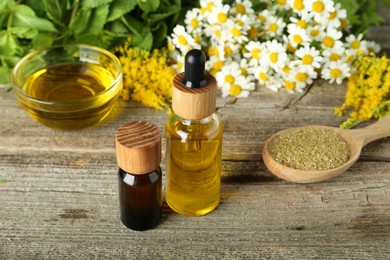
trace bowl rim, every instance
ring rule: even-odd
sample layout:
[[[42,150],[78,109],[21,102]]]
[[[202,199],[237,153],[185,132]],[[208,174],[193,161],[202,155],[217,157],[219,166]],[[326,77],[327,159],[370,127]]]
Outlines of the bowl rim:
[[[54,45],[49,47],[37,49],[30,52],[23,57],[14,67],[11,72],[11,80],[13,84],[13,89],[17,92],[16,95],[21,95],[28,100],[38,104],[47,105],[65,105],[86,102],[94,100],[109,92],[113,90],[115,86],[119,86],[123,85],[117,83],[122,80],[123,75],[123,71],[121,63],[118,57],[113,53],[107,50],[100,47],[86,44],[65,44],[63,45]],[[68,48],[75,47],[81,49],[91,49],[103,54],[107,56],[119,65],[120,70],[113,81],[110,86],[103,91],[95,95],[88,97],[79,99],[65,100],[58,101],[54,100],[53,101],[40,99],[33,97],[29,95],[22,89],[20,84],[16,84],[16,73],[19,68],[25,61],[39,53],[49,50],[61,48]]]

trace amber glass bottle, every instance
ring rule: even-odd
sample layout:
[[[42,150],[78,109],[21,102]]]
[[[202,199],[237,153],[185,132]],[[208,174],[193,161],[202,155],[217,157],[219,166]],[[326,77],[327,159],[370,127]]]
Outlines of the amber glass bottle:
[[[159,222],[161,218],[162,192],[162,174],[160,166],[161,158],[161,135],[159,129],[153,124],[146,122],[139,121],[126,124],[119,128],[116,134],[117,161],[119,166],[118,177],[119,187],[120,214],[122,223],[127,227],[134,230],[145,230],[154,228]]]
[[[173,112],[166,125],[166,170],[167,176],[166,199],[168,204],[174,211],[186,215],[193,215],[197,216],[206,214],[216,208],[220,199],[220,183],[222,136],[222,126],[215,112],[216,106],[216,79],[205,72],[205,54],[199,50],[191,50],[186,54],[185,73],[178,74],[173,81],[172,96],[172,106]]]

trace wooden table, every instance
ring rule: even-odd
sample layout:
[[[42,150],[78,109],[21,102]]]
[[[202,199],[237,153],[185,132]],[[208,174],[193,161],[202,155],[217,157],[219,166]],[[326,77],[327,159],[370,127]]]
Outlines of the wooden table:
[[[156,229],[144,232],[131,231],[121,224],[119,218],[118,191],[114,136],[116,129],[126,122],[134,120],[145,120],[153,122],[163,130],[168,117],[166,113],[143,107],[133,102],[119,102],[109,120],[99,125],[79,131],[54,131],[35,122],[18,106],[12,93],[6,93],[3,87],[0,92],[0,259],[191,259],[258,258],[295,259],[344,258],[389,259],[390,253],[390,138],[376,141],[364,147],[359,161],[344,174],[325,182],[313,184],[294,184],[277,178],[266,169],[261,158],[261,151],[266,139],[275,132],[291,127],[312,124],[337,126],[345,119],[333,116],[333,108],[341,105],[344,99],[345,86],[329,85],[319,80],[306,95],[298,94],[291,95],[283,91],[276,93],[261,88],[248,98],[238,100],[218,98],[218,113],[222,120],[224,129],[223,148],[221,203],[215,211],[203,217],[187,217],[176,214],[164,203],[162,222]],[[386,45],[388,37],[381,35],[382,42]],[[164,178],[165,186],[165,167],[163,162]]]

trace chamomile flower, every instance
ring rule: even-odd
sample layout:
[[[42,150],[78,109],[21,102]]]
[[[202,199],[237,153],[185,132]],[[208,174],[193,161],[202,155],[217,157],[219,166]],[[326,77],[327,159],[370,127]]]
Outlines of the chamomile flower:
[[[306,4],[305,7],[311,16],[313,16],[314,20],[318,22],[323,23],[327,21],[330,14],[330,13],[335,11],[334,5],[334,1],[324,0],[306,0]]]
[[[211,56],[206,62],[205,66],[207,71],[209,71],[211,75],[215,76],[217,72],[221,70],[224,66],[226,61],[215,56]]]
[[[202,20],[200,16],[200,9],[196,8],[193,9],[188,11],[185,16],[185,22],[187,31],[190,33],[200,32],[202,28]]]
[[[336,82],[337,84],[341,84],[344,79],[350,76],[350,68],[347,63],[342,62],[338,61],[339,62],[330,62],[329,65],[322,70],[322,77],[325,79],[329,80],[330,84]]]
[[[313,80],[317,78],[317,74],[313,68],[308,68],[310,69],[300,66],[302,67],[294,67],[291,71],[288,78],[292,81],[296,82],[296,89],[300,89],[301,90],[305,88],[308,85],[313,83]]]
[[[211,43],[225,41],[226,37],[225,30],[223,30],[222,26],[218,24],[212,24],[206,23],[204,26],[204,31],[203,31],[206,37],[210,38]]]
[[[345,48],[343,47],[339,47],[341,48],[336,48],[328,49],[324,50],[323,54],[324,60],[323,58],[324,63],[334,62],[343,60],[343,58],[345,54]]]
[[[304,45],[304,44],[309,42],[310,40],[310,39],[305,30],[295,24],[290,24],[288,25],[288,29],[289,37],[288,35],[289,43],[295,48],[300,45]]]
[[[343,34],[342,33],[342,32],[330,27],[329,26],[323,36],[322,40],[321,45],[324,49],[333,48],[337,48],[342,46],[343,44],[340,40]]]
[[[381,49],[381,46],[377,43],[373,41],[367,41],[367,48],[369,53],[379,53]]]
[[[341,21],[347,19],[347,13],[345,9],[342,9],[342,7],[340,3],[336,3],[334,7],[334,11],[329,13],[329,15],[327,21],[327,25],[332,27],[335,28],[340,28],[341,24]]]
[[[311,17],[306,13],[305,13],[299,17],[297,17],[293,16],[289,19],[292,24],[297,24],[295,25],[303,29],[307,29],[311,21]]]
[[[276,41],[277,40],[271,40],[273,41],[268,41],[265,43],[266,51],[265,49],[264,61],[264,65],[272,67],[274,69],[282,69],[288,61],[288,57],[286,51],[286,47],[282,44]]]
[[[250,41],[245,47],[245,51],[243,55],[249,62],[250,65],[253,66],[257,66],[261,63],[260,62],[261,57],[265,50],[265,47],[258,41]]]
[[[236,0],[231,9],[230,10],[232,14],[242,14],[240,15],[249,14],[253,14],[254,12],[253,8],[252,7],[252,2],[248,0]]]
[[[267,34],[268,37],[276,37],[281,36],[286,25],[282,18],[275,16],[271,16],[266,20],[265,27]]]
[[[207,21],[208,19],[209,24],[218,24],[222,25],[226,23],[227,22],[229,18],[229,14],[230,6],[228,5],[216,5],[213,10],[212,13],[207,16]]]
[[[290,9],[290,7],[287,2],[287,0],[276,0],[276,8],[282,10],[286,10]]]
[[[364,39],[363,41],[363,36],[364,35],[360,34],[357,36],[356,36],[352,34],[347,37],[346,36],[346,41],[345,45],[351,49],[356,50],[354,51],[364,53],[366,54],[368,51],[367,47],[367,43]]]
[[[228,41],[237,43],[241,44],[243,41],[247,41],[248,39],[246,35],[247,33],[247,31],[242,28],[244,27],[239,24],[230,20],[225,24],[224,30],[225,28],[226,36]]]
[[[248,97],[250,92],[254,90],[255,88],[255,84],[248,78],[244,77],[239,81],[238,81],[233,84],[229,86],[227,85],[223,87],[222,88],[222,95],[223,97],[232,96],[239,98]]]
[[[182,53],[185,53],[191,49],[196,48],[200,49],[200,47],[195,41],[192,37],[191,35],[186,32],[184,27],[180,25],[177,25],[173,30],[173,32],[171,36],[172,38],[172,42],[180,49]]]
[[[277,76],[275,76],[275,74],[274,70],[265,68],[266,67],[258,67],[253,70],[255,78],[259,83],[261,85],[275,92],[282,86],[283,82],[281,78]]]
[[[262,24],[266,24],[270,17],[273,16],[273,13],[270,12],[270,10],[266,9],[262,11],[257,15],[256,20],[261,22]]]
[[[215,7],[215,6],[219,6],[222,5],[222,0],[200,0],[200,14],[203,16],[210,15],[208,14],[212,13]]]
[[[294,13],[300,14],[307,13],[307,11],[305,9],[305,0],[288,0],[288,3],[292,9]]]
[[[306,28],[306,32],[309,37],[314,41],[320,42],[325,36],[324,37],[324,33],[325,35],[323,26],[317,23],[310,25]]]
[[[302,47],[295,52],[295,55],[301,59],[295,62],[298,66],[310,67],[315,68],[320,68],[323,59],[320,55],[320,52],[314,47],[309,47],[311,46],[307,45],[303,47]]]
[[[222,87],[226,85],[230,86],[237,82],[238,81],[243,80],[241,79],[242,77],[240,67],[238,63],[234,62],[233,62],[228,65],[224,66],[220,71],[216,73],[216,77],[218,84],[218,86]]]

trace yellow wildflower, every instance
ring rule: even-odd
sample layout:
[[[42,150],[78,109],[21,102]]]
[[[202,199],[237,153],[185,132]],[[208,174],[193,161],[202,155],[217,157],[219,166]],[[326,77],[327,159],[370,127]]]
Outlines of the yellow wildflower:
[[[379,58],[371,54],[370,56],[359,55],[353,63],[356,70],[349,78],[347,84],[347,90],[345,100],[341,107],[335,109],[335,114],[338,116],[342,116],[348,111],[350,112],[349,117],[341,126],[343,128],[350,128],[364,121],[375,119],[378,119],[389,114],[390,114],[390,62],[386,56]]]
[[[171,90],[172,80],[176,74],[176,70],[170,66],[167,50],[154,50],[153,52],[149,52],[136,48],[130,48],[127,42],[113,51],[118,55],[122,65],[123,71],[123,84],[122,99],[127,100],[131,99],[159,110],[168,109],[171,102],[172,93]]]

